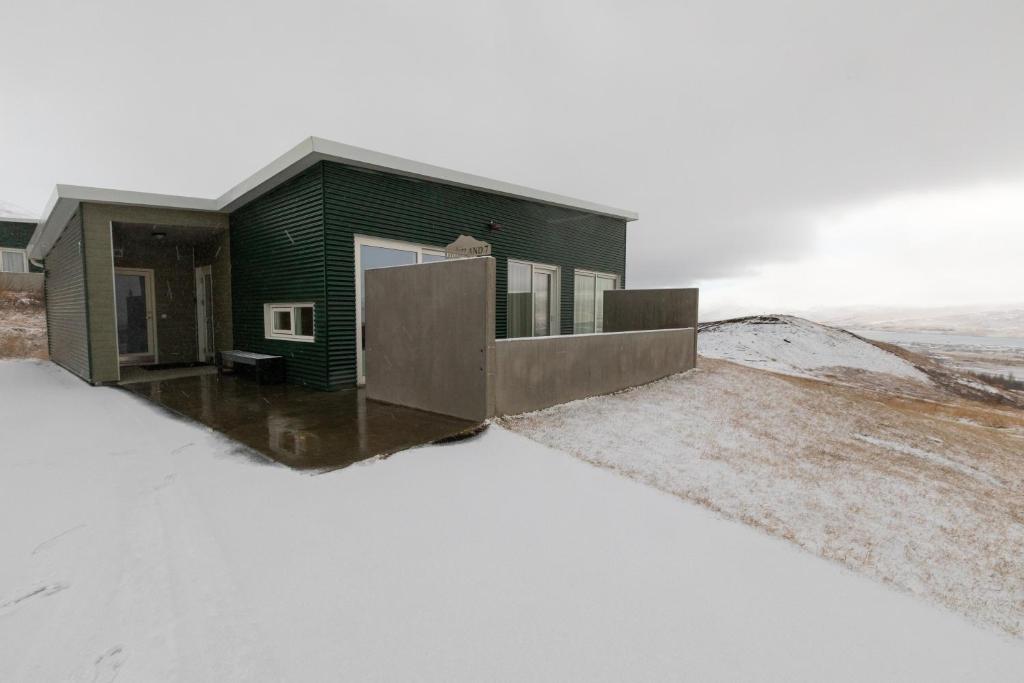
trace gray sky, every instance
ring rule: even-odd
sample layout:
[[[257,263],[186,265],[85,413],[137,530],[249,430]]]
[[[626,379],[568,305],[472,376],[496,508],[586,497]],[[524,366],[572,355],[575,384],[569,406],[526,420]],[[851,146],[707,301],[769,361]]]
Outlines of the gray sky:
[[[57,182],[214,197],[307,136],[313,135],[640,211],[641,220],[630,228],[628,276],[630,286],[702,285],[705,305],[731,311],[881,303],[915,305],[998,303],[1024,299],[1024,2],[504,2],[114,2],[5,1],[0,7],[4,57],[0,62],[0,198],[39,211]]]

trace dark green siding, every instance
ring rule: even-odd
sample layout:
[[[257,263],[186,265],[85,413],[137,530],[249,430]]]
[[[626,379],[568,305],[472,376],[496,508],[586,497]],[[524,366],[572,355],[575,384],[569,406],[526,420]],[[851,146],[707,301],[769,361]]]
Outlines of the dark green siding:
[[[490,243],[496,262],[496,335],[506,337],[506,296],[508,258],[561,266],[561,333],[573,333],[573,272],[578,268],[617,274],[624,285],[626,234],[626,221],[494,194],[382,173],[364,171],[325,161],[231,214],[232,272],[235,348],[286,355],[290,380],[321,388],[347,387],[356,382],[354,235],[366,235],[443,248],[463,233]],[[309,301],[316,302],[316,344],[264,340],[263,303]],[[496,231],[488,228],[492,220],[502,227]]]
[[[45,293],[49,351],[51,360],[84,379],[91,380],[89,355],[84,262],[83,257],[81,212],[77,212],[69,221],[67,226],[46,257]]]
[[[328,381],[322,166],[318,164],[230,215],[234,346],[239,349],[286,356],[288,381],[322,389],[332,388]],[[265,339],[263,304],[313,302],[315,306],[315,342],[311,343]]]
[[[26,223],[0,220],[0,247],[5,247],[17,249],[25,249],[29,242],[36,227],[35,223]],[[29,268],[30,272],[41,272],[42,269],[30,263]]]
[[[561,266],[561,333],[573,333],[573,272],[576,267],[617,274],[624,284],[626,235],[626,221],[484,192],[380,173],[366,172],[331,162],[323,162],[327,256],[327,279],[330,307],[331,384],[339,387],[356,382],[354,265],[353,236],[358,234],[442,247],[464,234],[489,242],[496,261],[496,337],[506,337],[507,260],[511,258]],[[495,232],[488,227],[492,220],[502,227]]]

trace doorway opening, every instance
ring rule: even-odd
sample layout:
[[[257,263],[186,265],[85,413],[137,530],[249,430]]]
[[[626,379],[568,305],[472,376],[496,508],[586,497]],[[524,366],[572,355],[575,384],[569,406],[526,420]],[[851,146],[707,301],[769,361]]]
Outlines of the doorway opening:
[[[115,300],[117,323],[117,338],[120,365],[154,364],[158,362],[157,342],[154,313],[153,269],[115,268]]]

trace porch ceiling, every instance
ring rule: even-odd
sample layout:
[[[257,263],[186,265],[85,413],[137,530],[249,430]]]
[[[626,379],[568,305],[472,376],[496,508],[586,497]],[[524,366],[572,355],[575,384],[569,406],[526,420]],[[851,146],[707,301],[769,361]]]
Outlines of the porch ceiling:
[[[155,245],[180,245],[193,246],[206,243],[227,230],[223,228],[175,225],[167,225],[151,223],[131,223],[115,222],[113,226],[115,239],[120,239],[149,242]]]

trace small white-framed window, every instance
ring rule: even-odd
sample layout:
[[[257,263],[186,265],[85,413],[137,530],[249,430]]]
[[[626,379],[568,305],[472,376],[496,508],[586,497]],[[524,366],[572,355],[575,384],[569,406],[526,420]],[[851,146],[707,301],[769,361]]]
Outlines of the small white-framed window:
[[[603,332],[603,293],[608,290],[618,288],[618,277],[613,274],[601,273],[592,271],[576,270],[574,274],[574,334],[583,334],[599,332]]]
[[[555,266],[508,259],[507,280],[507,338],[559,335],[560,331],[560,269]]]
[[[313,303],[269,303],[264,305],[265,335],[266,339],[275,339],[305,342],[315,342],[315,307]]]
[[[28,263],[26,251],[24,249],[0,248],[0,272],[17,273],[24,273],[28,272]]]

